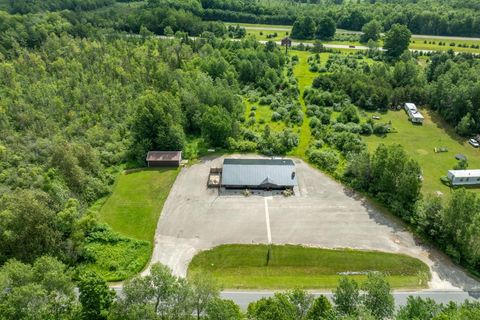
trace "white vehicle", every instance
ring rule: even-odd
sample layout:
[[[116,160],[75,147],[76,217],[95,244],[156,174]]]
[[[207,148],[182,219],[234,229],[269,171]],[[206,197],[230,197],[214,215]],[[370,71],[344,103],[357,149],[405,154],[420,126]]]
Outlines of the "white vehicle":
[[[424,118],[422,114],[418,111],[416,106],[412,103],[405,103],[404,105],[404,109],[405,109],[408,115],[411,122],[414,123],[422,124],[424,120]]]
[[[472,138],[473,139],[471,139],[468,141],[470,145],[471,145],[476,148],[480,147],[480,144],[476,141],[478,140],[476,140]]]

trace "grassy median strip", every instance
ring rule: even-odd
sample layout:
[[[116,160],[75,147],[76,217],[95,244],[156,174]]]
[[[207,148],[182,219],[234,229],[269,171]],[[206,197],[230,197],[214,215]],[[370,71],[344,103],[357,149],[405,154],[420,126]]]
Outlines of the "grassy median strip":
[[[268,245],[236,245],[223,245],[200,253],[193,258],[188,270],[189,274],[197,272],[210,272],[220,283],[226,289],[285,289],[292,288],[315,289],[330,289],[335,288],[340,277],[346,275],[360,281],[365,280],[367,272],[383,272],[393,288],[417,289],[426,287],[430,275],[428,266],[419,260],[405,255],[371,251],[349,250],[351,249],[334,250],[288,245],[272,245],[270,251]]]

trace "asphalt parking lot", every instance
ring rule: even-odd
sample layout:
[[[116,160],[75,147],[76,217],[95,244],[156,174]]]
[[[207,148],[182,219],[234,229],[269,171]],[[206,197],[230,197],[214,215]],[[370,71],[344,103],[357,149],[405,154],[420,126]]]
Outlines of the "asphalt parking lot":
[[[154,251],[151,263],[160,262],[169,266],[177,276],[185,276],[189,262],[197,252],[222,244],[235,243],[254,243],[301,244],[311,246],[329,248],[346,248],[374,250],[406,254],[420,259],[430,266],[432,273],[430,288],[436,290],[479,289],[478,282],[468,276],[439,252],[419,244],[409,232],[394,218],[382,213],[367,200],[300,160],[295,159],[298,182],[298,189],[295,196],[286,198],[278,195],[265,194],[246,197],[242,195],[220,195],[217,189],[207,189],[207,181],[210,168],[221,166],[224,157],[212,157],[192,166],[182,169],[165,203],[157,228]]]

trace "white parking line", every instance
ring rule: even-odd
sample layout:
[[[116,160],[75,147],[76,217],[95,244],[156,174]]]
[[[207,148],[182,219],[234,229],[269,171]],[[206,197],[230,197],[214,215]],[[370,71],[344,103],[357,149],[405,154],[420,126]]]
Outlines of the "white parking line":
[[[267,232],[268,244],[271,244],[272,242],[271,235],[270,222],[268,204],[268,200],[272,198],[269,197],[265,197],[264,200],[265,206],[265,210],[266,222]]]

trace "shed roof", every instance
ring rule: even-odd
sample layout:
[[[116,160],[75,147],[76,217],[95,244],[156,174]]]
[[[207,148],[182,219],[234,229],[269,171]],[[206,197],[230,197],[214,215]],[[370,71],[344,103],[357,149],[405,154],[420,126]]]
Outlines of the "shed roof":
[[[295,173],[295,165],[293,161],[289,159],[224,159],[222,175],[222,185],[231,186],[253,186],[272,185],[290,187],[296,186],[297,182]]]
[[[181,151],[149,151],[146,158],[146,161],[180,161],[181,159]]]
[[[449,170],[448,173],[452,174],[454,177],[459,178],[478,177],[480,177],[480,169],[473,169],[471,170]]]

